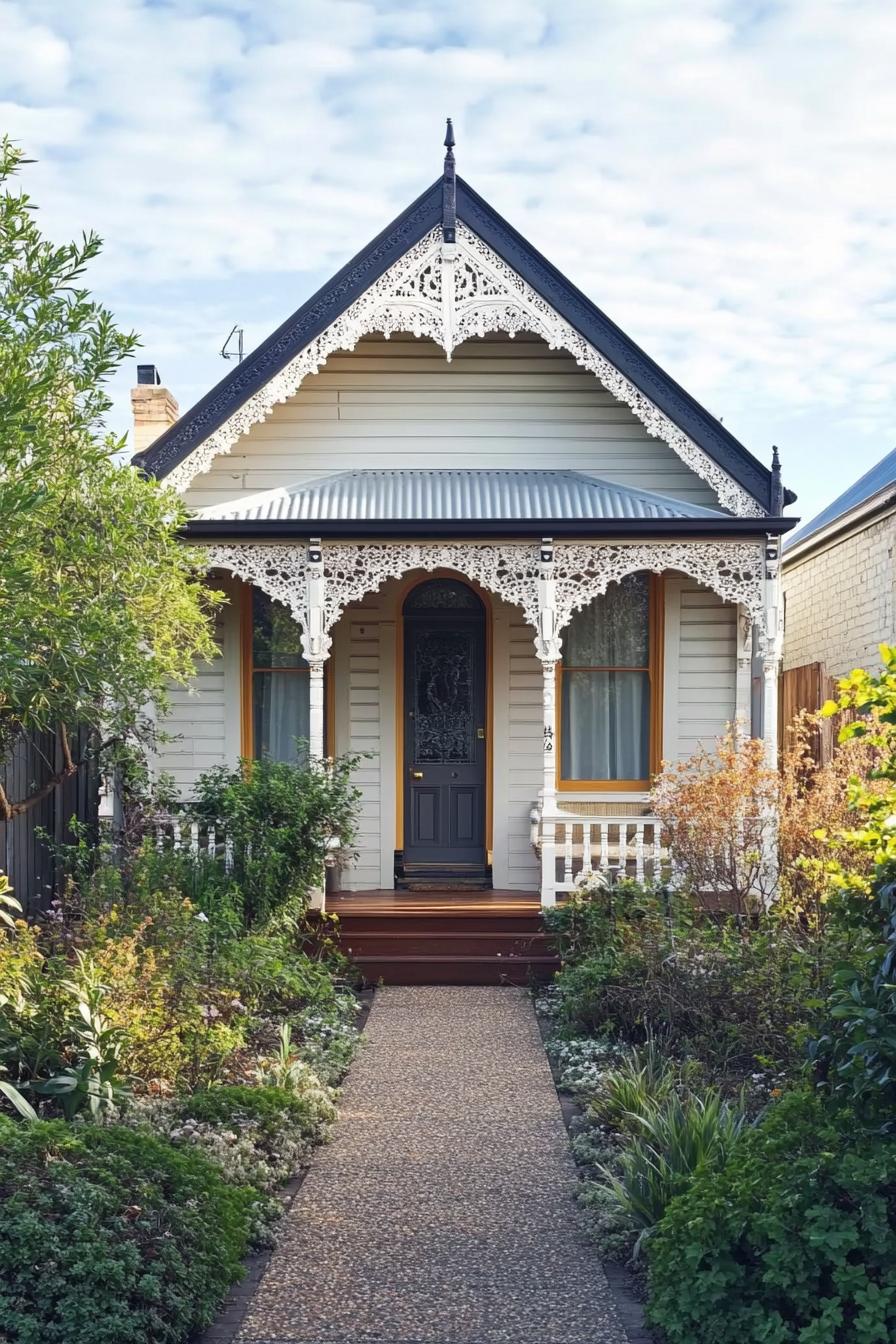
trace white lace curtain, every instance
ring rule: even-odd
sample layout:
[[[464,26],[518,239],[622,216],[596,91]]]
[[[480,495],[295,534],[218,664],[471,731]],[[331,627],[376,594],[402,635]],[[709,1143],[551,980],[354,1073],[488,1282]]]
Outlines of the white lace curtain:
[[[307,742],[310,728],[309,679],[307,667],[301,653],[301,634],[298,624],[282,604],[273,601],[259,589],[252,589],[252,750],[256,757],[267,756],[275,760],[296,761],[303,753],[303,744]]]
[[[609,586],[607,593],[594,599],[590,605],[576,614],[565,632],[561,692],[561,777],[568,781],[645,781],[650,772],[650,578],[637,573]]]

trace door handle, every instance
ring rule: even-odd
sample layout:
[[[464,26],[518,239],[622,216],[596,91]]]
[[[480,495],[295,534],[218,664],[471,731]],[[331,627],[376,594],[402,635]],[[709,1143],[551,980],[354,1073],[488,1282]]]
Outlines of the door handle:
[[[413,779],[423,779],[424,775],[423,771],[411,770],[411,775]]]

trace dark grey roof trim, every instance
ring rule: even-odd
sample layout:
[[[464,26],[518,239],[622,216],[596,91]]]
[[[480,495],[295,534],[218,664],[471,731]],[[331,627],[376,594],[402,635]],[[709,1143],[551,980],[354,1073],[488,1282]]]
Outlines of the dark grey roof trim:
[[[768,534],[780,535],[790,530],[798,520],[786,517],[739,518],[720,516],[716,518],[621,519],[584,521],[534,518],[523,521],[518,519],[458,520],[398,523],[393,519],[340,520],[331,522],[193,519],[184,526],[181,534],[189,540],[249,540],[308,539],[311,535],[325,539],[349,538],[353,539],[382,538],[405,541],[439,538],[537,538],[548,535],[558,538],[591,540],[676,538],[684,539],[763,537]]]
[[[722,511],[566,469],[498,469],[419,468],[413,469],[361,469],[345,471],[285,489],[266,492],[222,509],[203,508],[197,516],[202,520],[239,521],[356,522],[371,520],[418,523],[501,519],[526,522],[531,518],[589,522],[630,518],[643,521],[665,518],[727,518]]]
[[[765,508],[770,508],[772,473],[551,264],[459,177],[457,181],[457,214],[568,321]],[[442,221],[443,178],[439,179],[382,233],[150,447],[133,461],[151,474],[163,477],[354,302],[393,262]]]
[[[886,491],[891,487],[896,493],[896,448],[884,457],[825,508],[789,538],[784,549],[791,552],[817,534],[839,522],[846,526],[850,514],[872,500],[875,496],[882,495],[881,504],[887,503]]]
[[[462,179],[458,178],[458,215],[591,343],[741,485],[765,508],[770,508],[771,472],[632,340]]]
[[[134,456],[133,463],[155,477],[164,477],[299,353],[378,279],[392,265],[442,220],[442,182],[440,178],[391,224],[215,386],[144,452]]]

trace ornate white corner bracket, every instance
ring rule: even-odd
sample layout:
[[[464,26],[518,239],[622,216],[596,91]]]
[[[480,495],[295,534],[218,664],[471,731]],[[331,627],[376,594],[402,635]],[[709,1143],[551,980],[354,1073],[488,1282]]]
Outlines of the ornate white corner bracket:
[[[565,349],[615,397],[629,407],[651,436],[662,439],[713,490],[722,505],[737,516],[760,517],[765,513],[757,501],[726,472],[603,355],[591,345],[475,233],[459,221],[456,243],[443,243],[440,229],[434,229],[399,259],[345,311],[172,470],[166,480],[174,488],[183,492],[196,476],[208,470],[217,456],[230,452],[238,438],[271,413],[275,405],[292,397],[309,374],[316,373],[335,350],[352,350],[364,335],[404,332],[431,339],[444,349],[449,360],[455,348],[467,339],[500,331],[512,336],[524,330],[540,336],[552,349]]]

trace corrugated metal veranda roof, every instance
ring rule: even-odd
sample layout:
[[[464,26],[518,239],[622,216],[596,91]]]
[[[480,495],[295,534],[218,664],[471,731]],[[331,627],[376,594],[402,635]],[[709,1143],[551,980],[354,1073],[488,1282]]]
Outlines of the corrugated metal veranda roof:
[[[725,512],[565,470],[419,469],[354,470],[249,497],[235,505],[217,505],[198,510],[195,517],[202,520],[316,523],[390,521],[445,522],[464,521],[582,521],[729,518]]]

